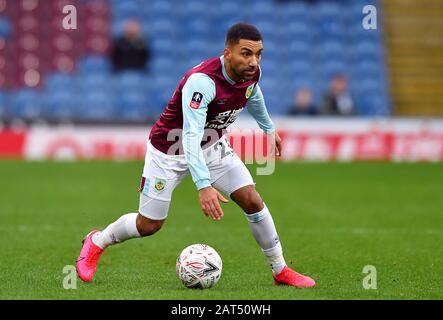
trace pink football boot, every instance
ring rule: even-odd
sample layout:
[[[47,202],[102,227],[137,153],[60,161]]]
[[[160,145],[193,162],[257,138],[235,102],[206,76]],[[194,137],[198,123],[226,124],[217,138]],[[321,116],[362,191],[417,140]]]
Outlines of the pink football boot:
[[[314,280],[307,276],[298,273],[291,269],[287,266],[285,266],[282,271],[278,274],[277,275],[273,275],[275,284],[278,285],[288,285],[293,286],[299,288],[313,287],[316,284]]]
[[[100,257],[104,250],[99,247],[92,242],[92,236],[99,230],[94,230],[87,235],[84,239],[82,248],[76,264],[76,269],[79,277],[85,282],[89,282],[95,274],[98,262]]]

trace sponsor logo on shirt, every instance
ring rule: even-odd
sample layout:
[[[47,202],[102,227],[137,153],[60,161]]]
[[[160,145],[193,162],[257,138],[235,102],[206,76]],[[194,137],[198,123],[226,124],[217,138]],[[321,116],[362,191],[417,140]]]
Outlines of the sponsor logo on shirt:
[[[222,112],[219,113],[212,119],[205,124],[205,128],[208,129],[223,129],[227,127],[234,122],[239,114],[244,108],[244,107],[239,109],[229,110]]]
[[[203,96],[203,94],[199,92],[194,92],[190,103],[190,107],[194,109],[198,109],[202,100]]]

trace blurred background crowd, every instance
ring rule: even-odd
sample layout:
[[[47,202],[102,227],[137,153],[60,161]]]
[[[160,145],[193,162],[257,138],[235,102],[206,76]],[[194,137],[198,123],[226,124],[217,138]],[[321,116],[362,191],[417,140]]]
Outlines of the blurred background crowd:
[[[222,54],[226,31],[230,25],[242,21],[255,24],[263,34],[265,51],[262,60],[263,75],[261,84],[270,114],[298,116],[347,116],[380,117],[395,115],[442,115],[442,43],[438,32],[443,14],[443,1],[382,0],[285,0],[200,0],[0,0],[0,118],[3,122],[13,120],[58,122],[62,121],[112,123],[149,123],[159,115],[185,72],[205,59]],[[364,30],[362,8],[369,3],[377,7],[377,29]],[[63,29],[63,8],[67,5],[74,5],[77,10],[77,30]]]

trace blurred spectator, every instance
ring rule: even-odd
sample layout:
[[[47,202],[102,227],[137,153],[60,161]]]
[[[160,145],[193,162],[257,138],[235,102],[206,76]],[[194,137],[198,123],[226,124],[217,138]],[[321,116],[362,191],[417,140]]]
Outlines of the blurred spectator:
[[[114,68],[116,71],[127,70],[147,70],[146,65],[150,57],[150,50],[141,33],[141,27],[139,22],[134,19],[128,19],[125,24],[123,36],[114,40],[111,56]]]
[[[294,98],[293,103],[288,110],[288,114],[294,116],[312,116],[317,115],[317,108],[313,105],[312,100],[312,96],[311,92],[309,88],[302,88],[294,94]]]
[[[329,90],[324,95],[322,104],[321,109],[321,113],[325,115],[354,115],[356,111],[355,103],[348,89],[348,82],[346,76],[342,74],[338,74],[333,77],[331,81]]]

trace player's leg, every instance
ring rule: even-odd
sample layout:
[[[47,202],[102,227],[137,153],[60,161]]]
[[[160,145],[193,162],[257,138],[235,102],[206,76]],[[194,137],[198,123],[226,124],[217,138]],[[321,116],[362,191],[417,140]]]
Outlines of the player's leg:
[[[295,272],[286,265],[281,244],[279,238],[271,213],[255,188],[253,180],[247,168],[243,163],[239,163],[221,176],[218,180],[213,183],[214,187],[230,196],[244,211],[251,231],[255,239],[261,248],[271,267],[276,284],[286,284],[298,287],[310,287],[315,285],[315,282],[310,278]]]
[[[213,184],[215,188],[225,193],[240,206],[244,212],[253,235],[269,262],[274,273],[280,273],[286,265],[283,255],[281,246],[272,216],[255,188],[253,180],[248,170],[243,163],[239,163],[238,165],[228,171]]]
[[[139,213],[129,213],[122,216],[113,223],[108,226],[102,231],[95,232],[92,236],[93,243],[103,249],[107,248],[108,246],[117,244],[133,238],[146,237],[154,234],[160,230],[165,220],[156,220],[145,217]]]
[[[241,160],[232,150],[226,140],[221,139],[219,144],[223,145],[225,150],[217,153],[219,161],[213,161],[214,165],[209,165],[213,179],[213,186],[220,191],[231,197],[244,211],[253,235],[269,262],[272,268],[274,273],[280,273],[286,264],[283,255],[277,232],[271,215],[255,188],[253,179],[249,171]],[[216,150],[222,150],[221,147]]]
[[[168,158],[169,167],[164,167],[162,164],[166,155],[160,154],[153,151],[149,144],[148,147],[143,174],[142,182],[140,186],[140,199],[138,212],[130,213],[125,214],[109,225],[102,231],[95,230],[89,233],[85,238],[83,242],[83,246],[77,261],[77,271],[81,279],[86,282],[91,280],[95,272],[100,257],[103,252],[108,246],[120,243],[133,238],[145,237],[155,234],[162,226],[167,217],[170,203],[173,191],[187,173],[187,168],[181,165],[181,163],[174,165],[174,159]]]
[[[147,193],[147,192],[143,185],[140,192],[139,211],[138,213],[129,213],[122,216],[103,230],[102,232],[96,232],[92,237],[92,241],[102,249],[104,249],[111,245],[117,244],[133,238],[146,237],[154,234],[161,229],[162,226],[168,215],[170,200],[166,200],[154,198]],[[169,187],[175,183],[169,183]]]
[[[169,201],[163,201],[155,199],[151,199],[141,193],[140,200],[140,213],[129,213],[122,216],[108,226],[102,231],[94,230],[86,236],[83,242],[83,246],[76,264],[77,273],[82,280],[86,282],[90,281],[94,275],[101,255],[108,246],[117,244],[133,238],[145,237],[155,234],[162,226],[166,218],[169,206]],[[150,213],[149,217],[145,216],[142,212],[146,212],[147,209]]]
[[[137,227],[138,213],[127,213],[105,228],[103,231],[95,230],[88,234],[83,241],[83,245],[79,256],[77,260],[76,267],[78,275],[83,281],[87,282],[91,281],[96,271],[100,257],[106,248],[111,245],[125,241],[132,238],[140,237],[141,235]]]
[[[79,276],[83,281],[88,282],[92,279],[96,271],[97,265],[101,255],[108,246],[117,244],[133,238],[145,237],[155,234],[162,226],[167,216],[170,202],[152,198],[142,193],[140,195],[140,204],[139,213],[129,213],[122,216],[108,226],[102,231],[96,230],[88,234],[84,240],[83,246],[77,261],[77,272]]]

